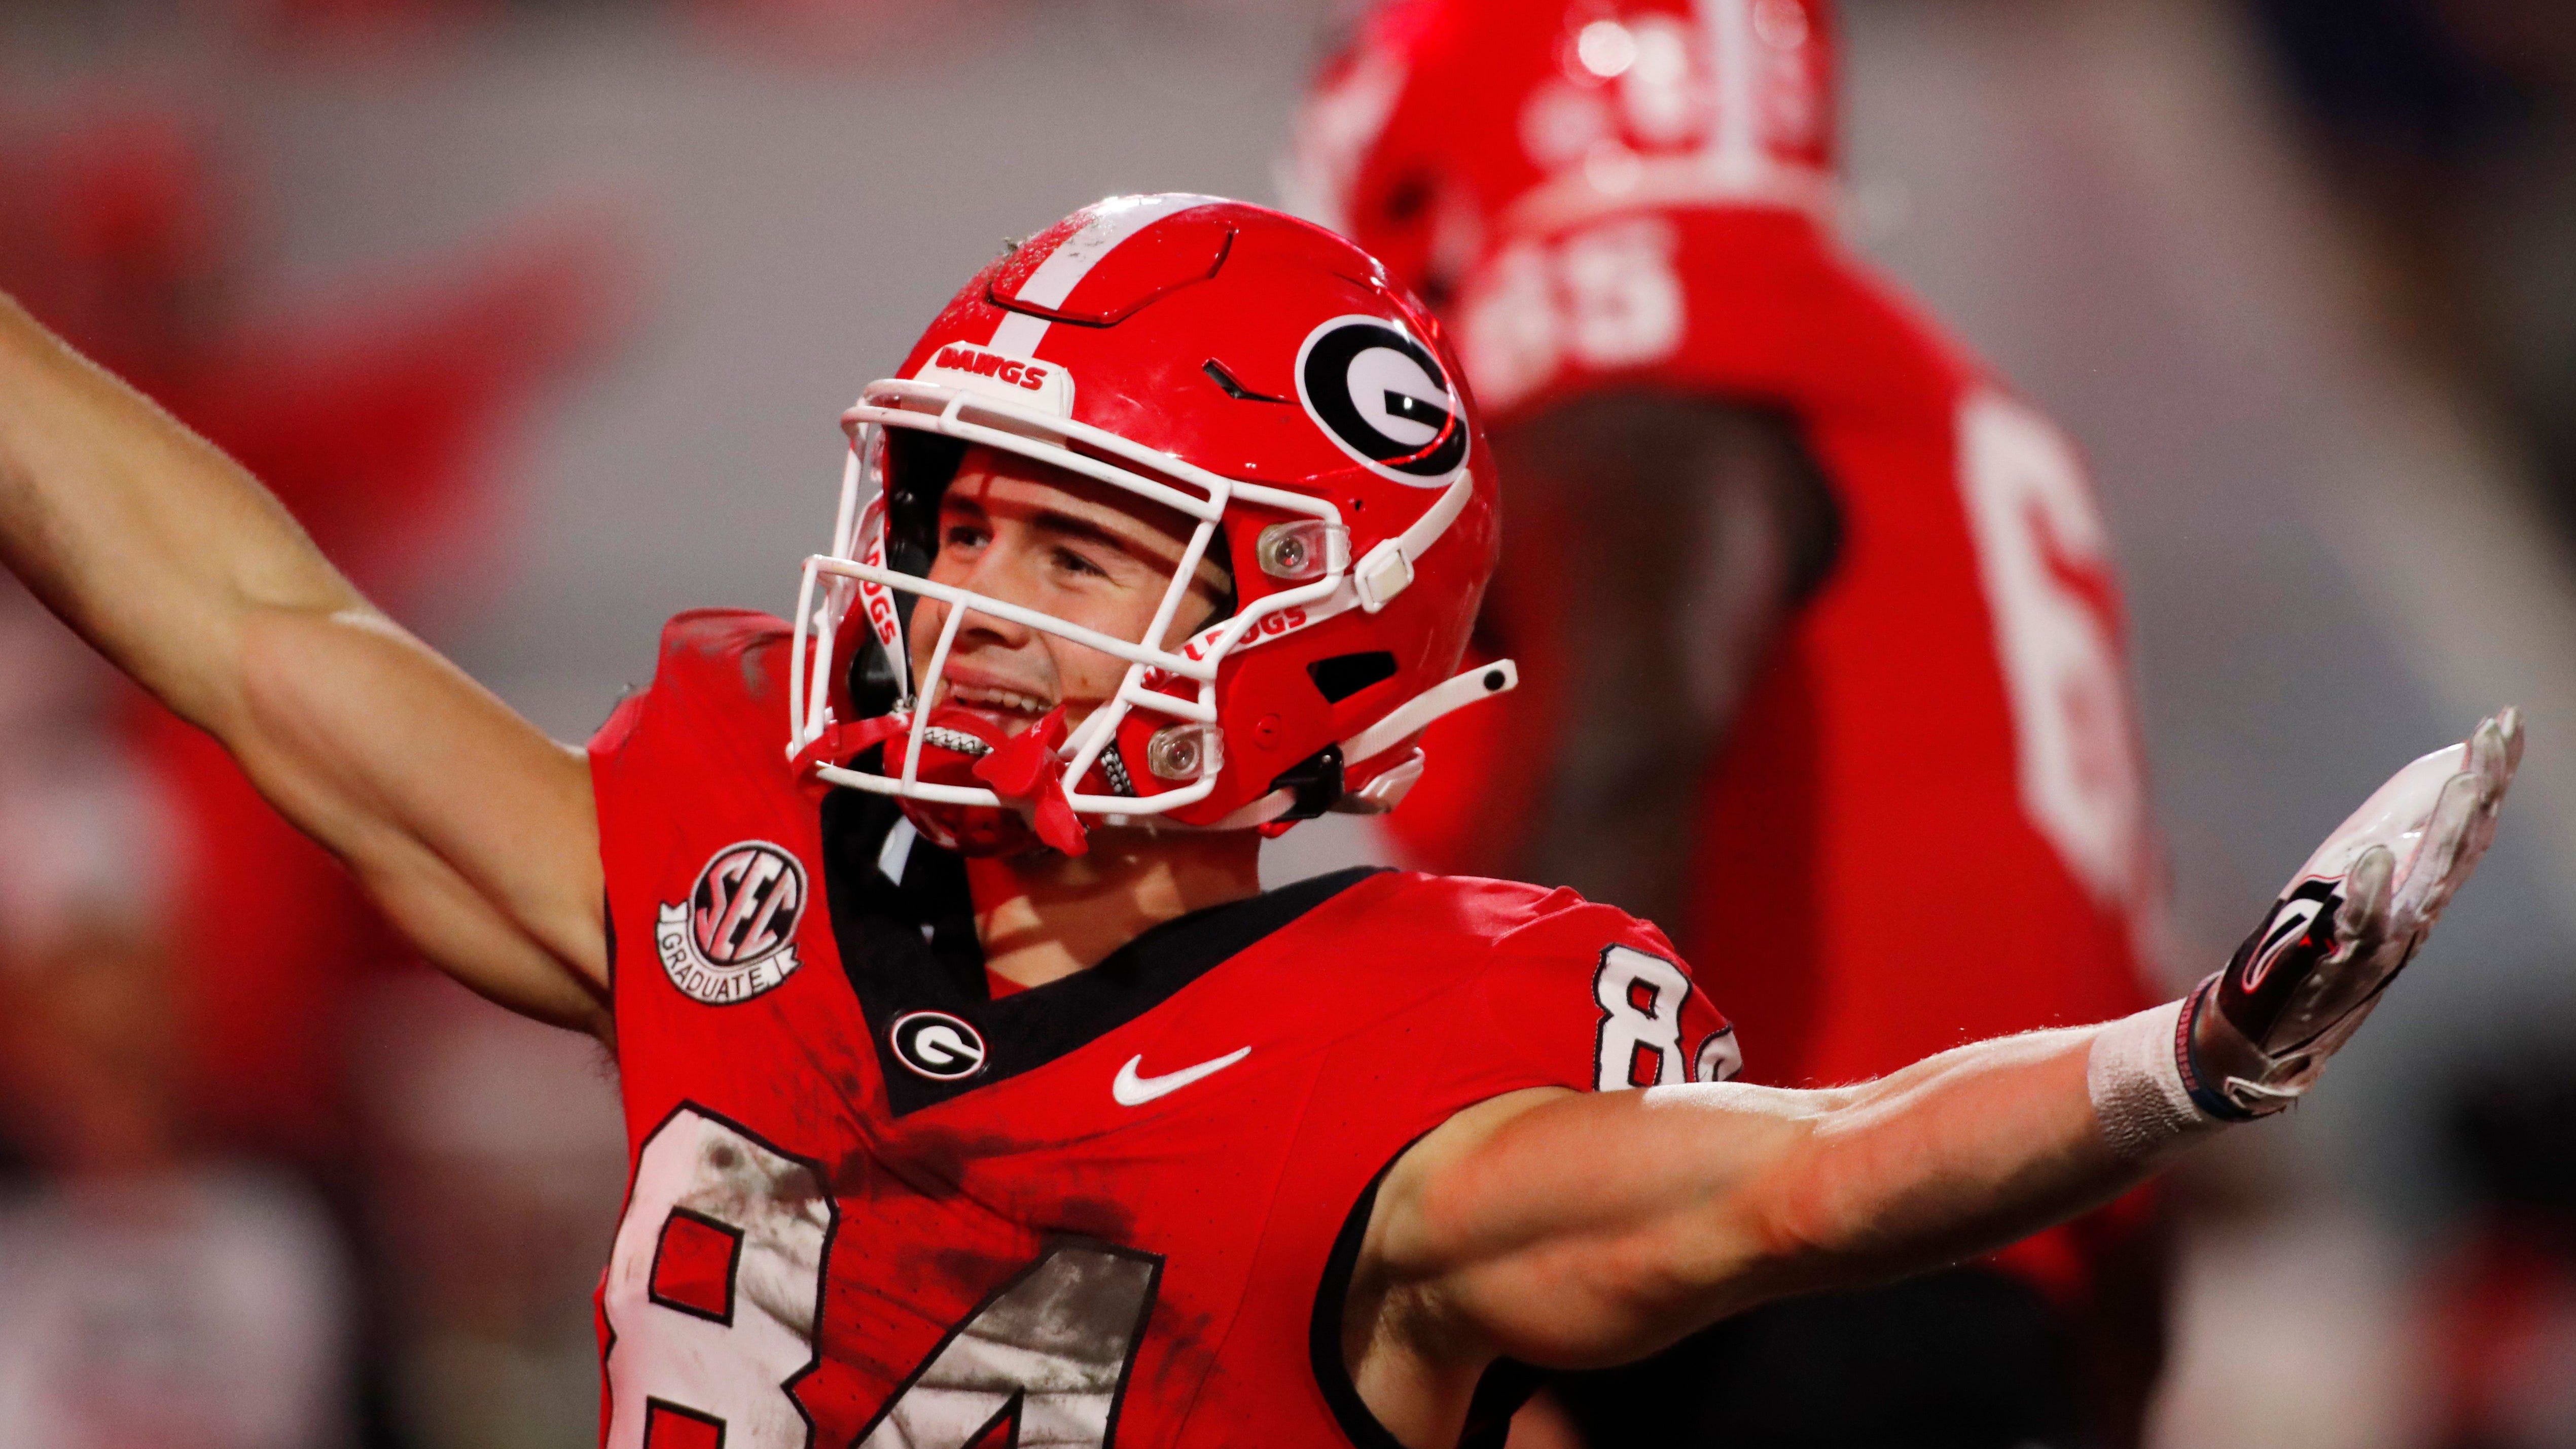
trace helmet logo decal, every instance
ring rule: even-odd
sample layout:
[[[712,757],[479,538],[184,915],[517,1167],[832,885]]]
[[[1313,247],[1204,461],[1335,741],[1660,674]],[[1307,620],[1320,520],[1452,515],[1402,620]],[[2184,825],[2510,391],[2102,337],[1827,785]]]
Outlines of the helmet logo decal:
[[[939,349],[919,370],[916,380],[944,385],[1030,407],[1057,417],[1071,416],[1074,390],[1070,372],[1060,364],[1033,360],[970,344],[950,344]]]
[[[806,900],[806,876],[799,862],[783,848],[766,841],[745,841],[721,849],[705,864],[686,900],[660,904],[655,927],[656,951],[675,987],[692,999],[715,1006],[746,1001],[781,984],[800,965],[793,942]]]
[[[1444,486],[1466,458],[1469,440],[1463,406],[1439,361],[1424,346],[1386,319],[1355,314],[1333,319],[1316,328],[1301,345],[1296,370],[1299,397],[1308,413],[1342,450],[1380,476],[1413,486]]]
[[[988,352],[966,345],[949,345],[937,354],[933,365],[939,369],[968,372],[1034,391],[1042,389],[1050,373],[1045,365]]]

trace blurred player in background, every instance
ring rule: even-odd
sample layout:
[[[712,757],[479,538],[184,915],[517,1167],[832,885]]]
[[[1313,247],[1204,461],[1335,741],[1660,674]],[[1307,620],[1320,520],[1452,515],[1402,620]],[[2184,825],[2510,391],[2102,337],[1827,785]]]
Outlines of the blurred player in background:
[[[1490,418],[1507,494],[1504,558],[1484,607],[1479,644],[1523,668],[1518,695],[1435,730],[1435,752],[1476,766],[1432,774],[1391,826],[1404,853],[1426,867],[1556,883],[1683,928],[1682,947],[1759,1043],[1746,1079],[1802,1087],[1863,1080],[1960,1041],[2124,1013],[2140,1004],[2154,886],[2113,566],[2080,462],[2057,430],[1837,245],[1830,15],[1815,0],[1401,0],[1373,12],[1316,85],[1285,178],[1300,208],[1356,238],[1441,311]],[[2161,1354],[2160,1284],[2151,1207],[2135,1197],[1981,1262],[1870,1294],[1780,1304],[1722,1325],[1648,1364],[1566,1384],[1561,1398],[1593,1443],[2132,1443]]]

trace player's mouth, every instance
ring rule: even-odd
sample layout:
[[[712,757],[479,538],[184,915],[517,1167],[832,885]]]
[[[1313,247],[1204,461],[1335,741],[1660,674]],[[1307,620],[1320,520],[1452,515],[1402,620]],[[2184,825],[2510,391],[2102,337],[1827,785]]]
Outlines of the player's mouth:
[[[1004,736],[1015,735],[1033,724],[1055,706],[1053,701],[1043,696],[991,683],[952,680],[943,692],[942,705],[976,716]]]

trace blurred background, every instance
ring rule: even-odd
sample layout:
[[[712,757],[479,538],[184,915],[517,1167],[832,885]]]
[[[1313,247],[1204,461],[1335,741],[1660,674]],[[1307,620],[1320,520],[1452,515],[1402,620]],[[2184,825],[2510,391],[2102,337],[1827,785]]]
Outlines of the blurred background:
[[[2576,1446],[2576,793],[2576,19],[2562,0],[1855,0],[1845,5],[1849,241],[1910,285],[2086,449],[2122,561],[2155,796],[2171,852],[2173,981],[2213,967],[2317,837],[2396,764],[2518,700],[2534,736],[2513,819],[2466,904],[2310,1108],[2232,1139],[2188,1175],[2176,1338],[2154,1434],[2160,1446]],[[649,669],[659,621],[692,604],[786,608],[796,560],[824,542],[842,444],[833,419],[976,264],[1076,205],[1124,189],[1272,196],[1271,166],[1330,19],[1322,0],[0,0],[0,287],[248,463],[375,595],[551,732],[577,740]],[[597,1432],[590,1302],[623,1185],[613,1074],[596,1047],[501,1015],[409,962],[320,855],[269,817],[213,748],[136,697],[10,585],[0,623],[0,1439],[65,1446],[580,1446]],[[1363,829],[1305,826],[1273,849],[1283,879],[1380,850]]]

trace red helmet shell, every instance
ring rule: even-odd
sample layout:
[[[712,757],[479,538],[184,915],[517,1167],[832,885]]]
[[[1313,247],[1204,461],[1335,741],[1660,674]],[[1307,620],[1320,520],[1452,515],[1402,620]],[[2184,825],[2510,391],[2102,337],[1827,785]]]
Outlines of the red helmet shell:
[[[974,409],[1000,410],[972,439],[1080,471],[1107,466],[1189,502],[1225,491],[1205,513],[1235,583],[1237,636],[1220,622],[1171,652],[1177,659],[1213,660],[1214,787],[1167,817],[1184,824],[1238,823],[1300,765],[1356,737],[1455,672],[1496,552],[1496,486],[1460,372],[1434,321],[1359,248],[1321,228],[1263,207],[1206,196],[1113,197],[1047,228],[972,278],[929,326],[895,378],[869,385],[852,422],[958,436]],[[1140,799],[1194,785],[1204,772],[1170,780],[1147,767],[1154,736],[1188,717],[1201,682],[1138,661],[1140,689],[1183,702],[1169,713],[1121,707],[1114,737],[1128,787]],[[1346,762],[1339,785],[1352,791],[1412,758],[1411,749],[1388,745]],[[944,488],[946,478],[911,478],[906,450],[880,450],[889,499]],[[1305,570],[1282,566],[1281,525],[1308,541]],[[1098,765],[1065,782],[1074,800],[1104,787]],[[1347,532],[1324,546],[1322,518]]]
[[[1353,238],[1384,262],[1396,283],[1436,298],[1501,237],[1594,214],[1656,204],[1823,207],[1835,161],[1831,20],[1825,0],[1394,0],[1370,14],[1312,85],[1287,165],[1292,206]]]

